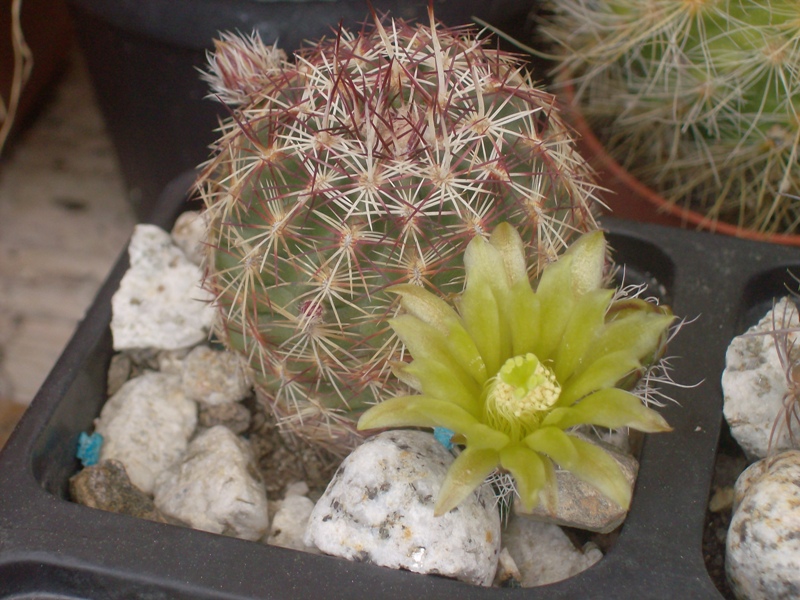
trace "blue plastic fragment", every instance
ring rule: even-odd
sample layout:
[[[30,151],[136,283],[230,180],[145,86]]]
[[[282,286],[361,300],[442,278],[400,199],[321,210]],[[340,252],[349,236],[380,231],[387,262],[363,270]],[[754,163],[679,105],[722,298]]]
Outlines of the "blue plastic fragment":
[[[98,462],[101,448],[103,443],[103,435],[96,433],[89,435],[81,431],[78,441],[78,448],[76,454],[77,458],[80,460],[84,467],[92,466]]]
[[[434,431],[433,431],[435,439],[441,444],[448,450],[452,450],[454,444],[452,443],[451,439],[456,433],[444,427],[434,427]]]

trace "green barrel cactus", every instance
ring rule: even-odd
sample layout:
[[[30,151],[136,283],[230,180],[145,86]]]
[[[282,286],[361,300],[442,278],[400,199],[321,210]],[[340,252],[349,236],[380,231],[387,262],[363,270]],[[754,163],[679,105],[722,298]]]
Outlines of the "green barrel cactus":
[[[661,360],[674,318],[669,308],[635,298],[626,298],[603,285],[606,244],[601,231],[584,234],[555,262],[544,268],[534,292],[527,273],[523,240],[510,224],[500,223],[487,241],[476,236],[465,252],[466,284],[464,292],[453,301],[457,310],[432,293],[413,285],[396,285],[389,291],[400,296],[403,313],[389,321],[415,360],[396,366],[395,373],[419,393],[389,399],[369,409],[358,422],[361,429],[396,427],[441,427],[453,432],[452,442],[465,446],[449,470],[435,503],[436,515],[453,509],[498,468],[512,476],[524,510],[530,510],[543,498],[552,504],[557,493],[554,463],[592,485],[627,510],[632,492],[617,462],[600,447],[574,435],[574,426],[589,425],[612,428],[630,427],[645,432],[669,431],[669,426],[659,413],[645,405],[641,396],[622,388]]]
[[[509,221],[521,230],[532,272],[555,258],[574,235],[597,228],[591,211],[596,200],[590,169],[576,151],[551,95],[534,86],[518,57],[491,48],[468,27],[449,29],[435,23],[432,13],[430,26],[378,20],[355,33],[344,29],[287,59],[277,48],[265,46],[257,37],[223,36],[217,43],[208,75],[213,94],[229,106],[231,117],[223,123],[213,156],[203,168],[199,186],[206,206],[207,286],[214,292],[221,317],[218,335],[247,356],[256,374],[257,390],[286,430],[341,456],[360,439],[354,423],[369,404],[406,393],[405,385],[392,376],[392,363],[403,359],[405,348],[385,322],[397,311],[397,301],[385,290],[399,284],[415,284],[445,299],[462,291],[464,278],[461,254],[471,238],[485,236],[500,221]]]
[[[551,3],[552,14],[542,18],[541,35],[550,42],[561,76],[574,82],[581,111],[610,154],[636,177],[671,201],[705,214],[711,222],[722,220],[759,233],[800,234],[800,4],[794,0],[560,0]]]

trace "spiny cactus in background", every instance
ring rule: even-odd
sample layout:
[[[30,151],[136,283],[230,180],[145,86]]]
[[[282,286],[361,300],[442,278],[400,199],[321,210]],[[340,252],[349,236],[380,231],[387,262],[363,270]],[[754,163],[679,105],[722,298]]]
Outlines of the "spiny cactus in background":
[[[761,232],[800,233],[800,162],[800,4],[795,0],[559,0],[551,4],[552,15],[544,18],[539,32],[554,43],[560,74],[575,81],[581,110],[612,156],[643,182],[657,190],[671,202],[682,203],[711,217]]]
[[[499,221],[509,221],[521,229],[532,271],[556,257],[574,234],[597,228],[592,213],[595,185],[554,105],[554,98],[533,85],[519,58],[491,48],[468,27],[449,29],[435,23],[432,12],[430,26],[378,20],[355,34],[345,30],[297,53],[293,63],[255,37],[225,36],[218,41],[208,77],[215,95],[229,104],[232,116],[223,124],[213,157],[204,167],[199,184],[207,210],[207,284],[216,295],[221,315],[220,336],[247,356],[257,375],[257,388],[285,429],[341,456],[359,439],[354,422],[369,405],[406,389],[390,374],[393,361],[402,360],[404,349],[385,322],[398,308],[386,288],[401,283],[420,285],[444,298],[460,292],[463,285],[462,251],[474,236],[484,236]]]

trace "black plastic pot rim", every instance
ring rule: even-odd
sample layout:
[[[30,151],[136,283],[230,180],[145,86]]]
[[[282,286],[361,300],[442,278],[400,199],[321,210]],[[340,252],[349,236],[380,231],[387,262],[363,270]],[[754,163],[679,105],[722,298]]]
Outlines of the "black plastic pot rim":
[[[701,233],[608,219],[609,242],[631,271],[663,283],[676,315],[700,318],[682,330],[670,347],[680,384],[704,384],[675,392],[677,401],[661,411],[674,428],[672,433],[646,436],[640,459],[640,471],[629,516],[615,545],[598,564],[571,579],[538,588],[514,589],[479,588],[451,580],[318,556],[90,509],[67,501],[66,479],[79,468],[74,456],[79,432],[89,429],[103,401],[104,375],[110,355],[110,300],[128,264],[124,254],[0,456],[0,597],[103,598],[159,597],[196,599],[315,598],[375,598],[444,597],[457,594],[463,600],[490,598],[720,598],[706,571],[702,555],[702,533],[721,423],[722,396],[719,381],[728,340],[745,328],[755,311],[782,289],[787,268],[800,266],[797,250]],[[169,229],[195,176],[189,173],[171,183],[150,222]]]

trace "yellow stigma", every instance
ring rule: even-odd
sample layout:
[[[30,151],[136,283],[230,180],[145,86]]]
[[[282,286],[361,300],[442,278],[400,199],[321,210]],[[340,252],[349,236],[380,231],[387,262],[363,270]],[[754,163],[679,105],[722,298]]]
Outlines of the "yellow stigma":
[[[503,365],[497,375],[488,382],[484,407],[487,425],[503,432],[518,440],[532,432],[539,424],[544,413],[555,404],[561,394],[561,388],[552,370],[541,363],[534,354],[529,353],[524,356],[516,356],[507,360]]]

